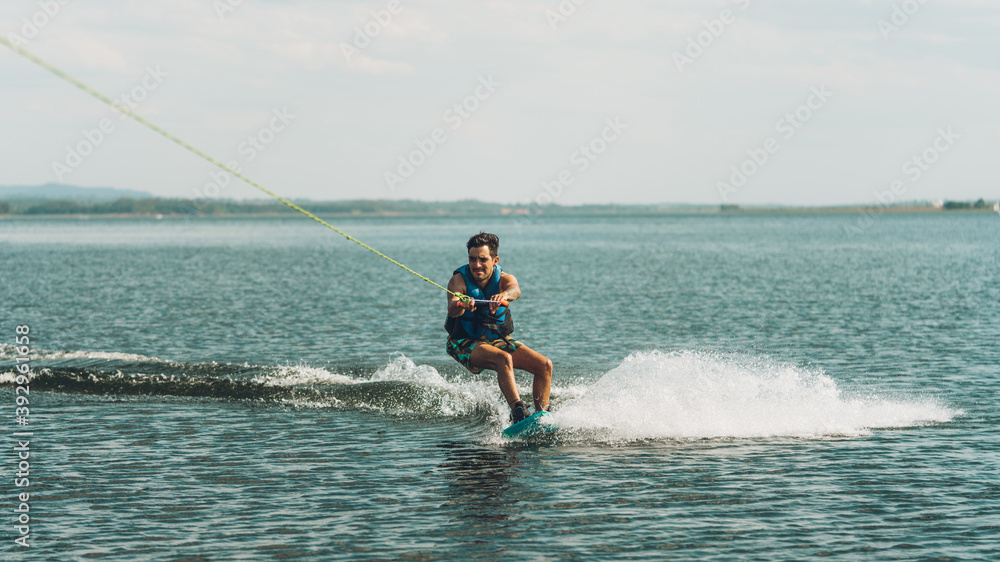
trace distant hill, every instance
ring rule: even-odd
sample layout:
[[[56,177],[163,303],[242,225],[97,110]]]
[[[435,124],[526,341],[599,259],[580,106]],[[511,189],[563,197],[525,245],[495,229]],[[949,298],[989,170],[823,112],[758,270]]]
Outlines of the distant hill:
[[[30,186],[0,186],[0,200],[66,200],[84,202],[112,201],[123,198],[138,199],[147,199],[156,197],[148,192],[111,188],[90,188],[51,183],[42,185]]]
[[[317,201],[298,199],[297,203],[312,213],[343,216],[363,215],[386,216],[509,216],[516,220],[529,220],[532,216],[543,214],[550,216],[694,214],[850,213],[857,212],[913,212],[965,210],[972,211],[992,211],[994,206],[983,199],[973,202],[940,201],[935,203],[918,201],[883,205],[820,207],[793,207],[774,205],[743,206],[732,204],[716,205],[694,204],[630,204],[538,205],[533,202],[503,204],[473,200],[451,201],[377,200]],[[47,184],[38,186],[0,186],[0,215],[151,215],[174,216],[249,215],[285,215],[297,213],[292,208],[272,199],[237,200],[220,198],[180,199],[159,198],[147,192],[112,188],[87,188],[58,184]]]

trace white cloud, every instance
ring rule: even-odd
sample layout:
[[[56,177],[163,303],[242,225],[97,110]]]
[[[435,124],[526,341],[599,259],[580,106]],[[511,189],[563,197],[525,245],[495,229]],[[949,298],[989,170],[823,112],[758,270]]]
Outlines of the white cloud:
[[[433,199],[473,196],[495,200],[525,200],[609,116],[620,116],[632,125],[627,137],[559,202],[607,201],[611,194],[620,202],[715,201],[714,185],[733,161],[771,131],[775,120],[801,102],[810,86],[824,84],[838,93],[834,102],[777,156],[770,171],[741,193],[744,202],[864,203],[882,176],[894,173],[909,138],[952,123],[970,132],[967,154],[985,154],[997,149],[995,100],[1000,90],[995,61],[1000,9],[987,2],[928,3],[907,26],[885,41],[875,23],[891,11],[891,3],[858,1],[825,5],[797,1],[751,2],[744,11],[733,1],[652,3],[586,2],[553,30],[545,16],[559,2],[515,1],[468,2],[410,1],[349,62],[341,50],[386,2],[246,2],[221,20],[204,0],[149,2],[113,0],[100,3],[74,3],[34,39],[27,48],[112,96],[132,86],[149,64],[160,64],[171,74],[162,88],[139,110],[198,146],[213,147],[227,154],[274,107],[293,106],[301,117],[254,165],[253,173],[279,178],[289,196],[330,197],[330,184],[346,186],[337,196],[389,196],[380,177],[400,151],[441,123],[441,112],[468,94],[480,75],[494,74],[503,86],[417,173],[400,196]],[[0,155],[1,184],[50,182],[47,160],[105,108],[20,58],[0,53],[6,129],[26,140]],[[133,135],[135,146],[112,143],[102,149],[107,168],[91,167],[80,181],[153,191],[163,195],[186,194],[200,164],[194,156],[179,156],[158,135]],[[991,173],[988,160],[963,159],[963,169],[939,168],[940,182],[920,186],[940,197],[977,196]],[[728,6],[737,17],[682,74],[672,57]],[[31,1],[0,5],[0,34],[17,28],[20,19],[36,9]],[[801,191],[803,182],[827,185],[824,189]]]

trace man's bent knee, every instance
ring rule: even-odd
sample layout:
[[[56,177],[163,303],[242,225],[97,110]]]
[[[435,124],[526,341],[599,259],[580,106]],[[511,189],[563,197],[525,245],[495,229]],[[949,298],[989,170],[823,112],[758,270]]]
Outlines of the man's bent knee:
[[[501,352],[496,359],[496,365],[498,372],[502,367],[513,371],[513,358],[509,353],[505,352]]]
[[[498,372],[510,370],[513,370],[513,359],[509,353],[501,351],[498,352],[489,358],[490,368]]]

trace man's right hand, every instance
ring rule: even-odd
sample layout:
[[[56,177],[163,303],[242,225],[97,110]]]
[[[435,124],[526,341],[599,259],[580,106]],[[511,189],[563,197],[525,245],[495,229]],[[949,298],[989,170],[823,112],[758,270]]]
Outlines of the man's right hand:
[[[461,312],[458,316],[464,314],[465,310],[474,311],[475,309],[475,303],[471,299],[464,301],[459,297],[454,296],[451,297],[454,306]]]

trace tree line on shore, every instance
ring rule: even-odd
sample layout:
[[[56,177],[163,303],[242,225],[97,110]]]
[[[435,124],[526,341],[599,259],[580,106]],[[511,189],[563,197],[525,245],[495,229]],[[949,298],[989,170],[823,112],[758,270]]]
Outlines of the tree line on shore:
[[[9,201],[0,201],[0,214],[27,215],[196,215],[266,214],[290,214],[298,212],[282,203],[275,201],[240,201],[220,199],[171,199],[149,198],[141,199],[122,198],[111,201],[37,200],[13,199]],[[494,206],[476,201],[448,203],[429,203],[414,201],[360,201],[326,202],[300,201],[299,204],[313,212],[335,214],[386,214],[390,213],[409,214],[432,214],[454,210],[481,211]]]
[[[982,197],[973,203],[957,201],[945,201],[943,207],[946,210],[978,209],[988,209],[990,206]]]
[[[0,201],[0,215],[214,215],[289,214],[298,212],[278,201],[241,201],[222,199],[201,199],[121,198],[116,200],[87,202],[63,199],[47,200],[12,199],[8,201]],[[557,214],[658,213],[682,210],[701,212],[717,210],[728,211],[744,210],[735,205],[692,205],[673,207],[650,205],[592,205],[570,206],[549,205],[541,206],[525,204],[507,205],[471,200],[452,202],[429,202],[406,200],[395,201],[375,200],[356,200],[352,201],[299,201],[298,203],[312,212],[322,214],[398,214],[423,215],[534,214],[540,212]],[[974,202],[960,201],[944,201],[943,210],[983,210],[991,208],[991,204],[981,198]]]

